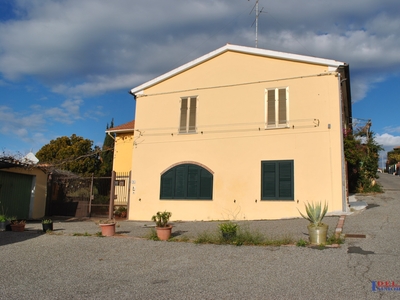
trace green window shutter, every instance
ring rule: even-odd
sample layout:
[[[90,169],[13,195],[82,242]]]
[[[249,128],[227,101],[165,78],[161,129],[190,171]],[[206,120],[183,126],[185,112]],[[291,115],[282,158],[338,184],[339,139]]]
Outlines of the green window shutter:
[[[279,89],[279,114],[278,112],[279,118],[279,124],[281,125],[285,125],[287,122],[287,109],[286,105],[287,101],[286,96],[286,89]]]
[[[267,95],[267,126],[269,127],[273,127],[276,125],[275,120],[275,90],[268,90]]]
[[[287,160],[283,161],[262,161],[261,188],[261,200],[294,200],[294,165],[293,160]]]
[[[192,97],[191,99],[190,97],[190,102],[189,121],[189,125],[188,132],[195,132],[196,130],[196,117],[197,103],[197,99],[196,97]]]
[[[279,198],[282,199],[289,199],[293,198],[293,186],[292,181],[293,175],[293,162],[289,161],[287,162],[280,162],[279,165]]]
[[[200,170],[197,166],[193,165],[189,165],[188,168],[187,187],[187,198],[198,198],[200,182],[199,183],[200,175],[199,177]]]
[[[276,164],[273,162],[264,162],[262,166],[262,199],[267,198],[272,198],[276,197]]]
[[[175,193],[174,198],[177,198],[184,199],[186,194],[187,171],[187,167],[186,165],[183,165],[175,167]]]
[[[161,178],[161,185],[160,198],[163,199],[172,199],[173,197],[173,190],[174,184],[175,170],[173,169],[165,173]]]
[[[188,105],[188,99],[186,98],[182,98],[181,101],[181,110],[180,119],[179,132],[182,133],[186,132],[187,130],[187,123]]]
[[[173,167],[161,176],[160,199],[195,199],[212,200],[213,176],[209,171],[195,164],[184,164]]]
[[[204,169],[201,169],[200,191],[199,199],[212,199],[213,181],[213,176],[211,173]]]

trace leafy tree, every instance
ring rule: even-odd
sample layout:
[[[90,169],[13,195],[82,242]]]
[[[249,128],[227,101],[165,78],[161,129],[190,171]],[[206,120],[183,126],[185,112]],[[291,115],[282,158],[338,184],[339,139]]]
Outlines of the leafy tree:
[[[393,151],[389,151],[387,154],[387,160],[388,165],[393,165],[398,163],[399,161],[400,163],[400,149],[396,148],[394,148]]]
[[[377,177],[377,172],[379,160],[379,151],[384,149],[375,141],[373,132],[359,130],[356,132],[348,131],[344,137],[344,145],[345,157],[347,162],[348,172],[349,188],[350,192],[363,192],[380,191],[379,186],[374,184]]]
[[[73,134],[71,137],[64,136],[50,141],[50,143],[45,145],[36,153],[36,157],[39,159],[40,163],[46,163],[54,166],[60,169],[72,171],[71,172],[83,175],[91,175],[92,173],[96,173],[100,166],[99,153],[101,152],[98,146],[93,148],[93,141]]]
[[[100,154],[101,162],[101,167],[99,171],[99,175],[104,176],[111,176],[112,169],[113,165],[114,149],[114,139],[110,135],[106,133],[103,144],[102,151],[101,156]],[[107,130],[114,127],[114,121],[112,118],[111,123],[109,127],[108,123],[106,128]]]

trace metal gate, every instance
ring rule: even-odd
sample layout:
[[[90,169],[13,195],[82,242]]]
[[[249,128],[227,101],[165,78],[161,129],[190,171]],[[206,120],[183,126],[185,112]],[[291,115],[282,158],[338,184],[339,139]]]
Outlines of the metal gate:
[[[129,198],[129,190],[130,172],[128,173],[121,173],[113,174],[113,177],[81,177],[73,175],[51,174],[48,179],[48,191],[46,215],[70,216],[79,217],[107,217],[114,211],[114,205],[119,206],[128,206]],[[112,199],[109,195],[114,195]]]

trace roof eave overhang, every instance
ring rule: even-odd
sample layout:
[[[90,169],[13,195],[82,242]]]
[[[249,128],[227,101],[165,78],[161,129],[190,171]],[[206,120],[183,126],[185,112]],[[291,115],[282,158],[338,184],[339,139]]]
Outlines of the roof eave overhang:
[[[134,132],[134,129],[121,129],[119,130],[107,130],[104,132],[109,133],[123,133]]]

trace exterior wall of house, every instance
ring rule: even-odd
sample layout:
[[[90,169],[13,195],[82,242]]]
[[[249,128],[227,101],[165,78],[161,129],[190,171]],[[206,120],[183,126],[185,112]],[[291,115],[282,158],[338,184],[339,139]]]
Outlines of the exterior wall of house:
[[[47,175],[41,170],[37,168],[28,169],[20,168],[11,168],[7,169],[3,169],[2,171],[30,175],[34,177],[34,184],[33,199],[31,199],[31,203],[29,211],[29,218],[35,219],[39,219],[45,216],[47,189]]]
[[[116,136],[114,146],[114,151],[113,170],[116,172],[129,172],[132,167],[132,162],[133,140],[133,132],[128,132],[124,133],[117,133]]]
[[[321,201],[329,204],[329,211],[342,210],[343,187],[340,106],[338,77],[325,66],[287,61],[231,52],[227,52],[156,85],[144,91],[145,97],[137,97],[135,128],[142,133],[135,137],[135,151],[132,164],[132,183],[129,218],[136,220],[148,220],[158,211],[172,211],[172,220],[218,220],[227,219],[248,220],[299,217],[298,209],[304,212],[304,204],[308,202]],[[193,162],[207,167],[213,174],[213,200],[160,200],[160,184],[161,174],[172,166],[184,162]],[[269,160],[294,160],[294,200],[277,201],[261,200],[261,162]],[[289,88],[289,128],[265,129],[265,91],[270,88]],[[181,97],[197,96],[196,134],[178,134]]]

